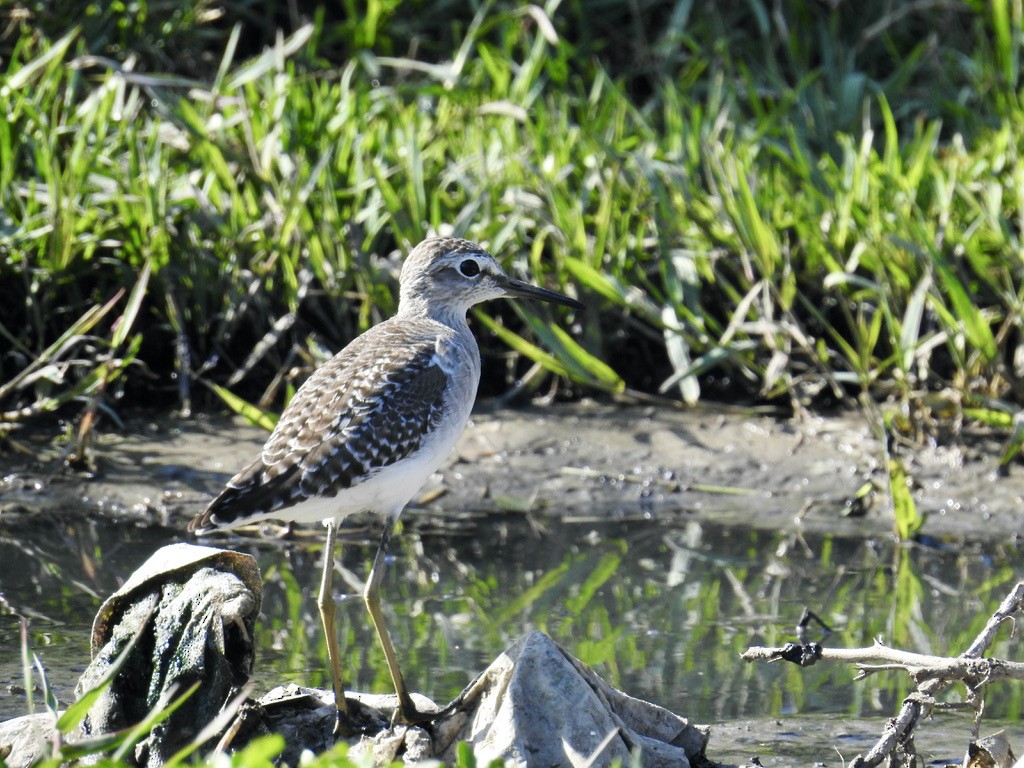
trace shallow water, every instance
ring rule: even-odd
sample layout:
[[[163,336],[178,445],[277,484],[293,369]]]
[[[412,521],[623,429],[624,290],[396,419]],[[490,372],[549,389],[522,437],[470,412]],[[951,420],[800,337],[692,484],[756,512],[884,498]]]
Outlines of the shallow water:
[[[790,664],[744,664],[737,655],[750,645],[780,645],[795,638],[794,626],[807,606],[834,629],[824,642],[838,647],[868,646],[877,637],[897,647],[928,653],[956,654],[968,644],[1024,570],[1016,546],[984,547],[959,542],[940,547],[898,547],[891,542],[822,534],[802,536],[691,520],[568,520],[519,514],[436,517],[411,511],[396,544],[383,589],[393,636],[409,686],[443,703],[450,699],[522,632],[535,627],[546,632],[617,687],[701,722],[728,722],[746,718],[777,718],[784,734],[788,717],[832,716],[820,722],[855,721],[858,740],[874,738],[910,687],[904,675],[884,672],[855,683],[850,668],[825,663],[801,670]],[[35,514],[0,532],[0,591],[6,604],[0,627],[0,719],[26,712],[25,694],[9,687],[22,684],[19,615],[29,617],[29,649],[40,657],[57,697],[66,704],[87,661],[90,622],[100,602],[160,545],[186,538],[175,530]],[[238,534],[205,542],[252,553],[259,561],[266,587],[258,631],[257,692],[285,682],[330,687],[315,600],[322,549],[322,531],[314,526],[283,539]],[[343,547],[342,565],[351,573],[335,580],[349,688],[389,692],[388,674],[358,591],[376,546],[374,531],[354,531]],[[1019,720],[1024,707],[1018,685],[991,685],[986,698],[986,720]],[[1007,631],[993,653],[1018,658],[1020,652]],[[971,718],[965,713],[952,721],[968,737]]]

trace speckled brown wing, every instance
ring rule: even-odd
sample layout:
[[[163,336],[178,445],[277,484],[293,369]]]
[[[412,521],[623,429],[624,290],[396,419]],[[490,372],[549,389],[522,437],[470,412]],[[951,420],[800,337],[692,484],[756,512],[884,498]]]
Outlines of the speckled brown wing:
[[[286,408],[260,456],[240,471],[207,509],[191,522],[188,530],[200,532],[238,524],[246,519],[262,517],[314,497],[332,497],[368,478],[377,471],[414,454],[441,421],[447,376],[437,355],[437,324],[384,323],[365,333],[317,371],[303,385]]]

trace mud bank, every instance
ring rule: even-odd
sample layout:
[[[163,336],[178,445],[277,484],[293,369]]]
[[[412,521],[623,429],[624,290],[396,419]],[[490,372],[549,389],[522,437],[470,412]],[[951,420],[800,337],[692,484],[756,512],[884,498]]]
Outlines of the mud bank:
[[[715,520],[771,529],[798,529],[878,536],[892,531],[892,516],[887,505],[880,447],[857,414],[795,421],[737,412],[676,411],[585,404],[478,413],[448,462],[421,492],[415,506],[452,513],[519,512],[573,519],[686,518]],[[262,444],[266,433],[226,417],[204,416],[185,419],[166,413],[155,420],[132,415],[118,431],[109,422],[102,426],[94,445],[95,472],[87,475],[63,470],[59,452],[42,434],[16,436],[31,452],[0,454],[0,514],[10,517],[21,512],[68,509],[142,523],[182,526]],[[924,531],[932,536],[983,539],[1018,534],[1024,501],[1024,474],[1018,468],[1005,478],[994,473],[1000,446],[995,440],[976,440],[968,447],[928,447],[904,453],[920,509],[930,515]],[[866,481],[880,489],[862,506],[852,501]]]
[[[856,415],[791,421],[739,413],[675,412],[661,409],[579,405],[476,414],[452,457],[424,488],[416,506],[455,510],[528,512],[568,518],[693,517],[771,528],[825,529],[869,536],[887,535],[893,524],[885,499],[880,447]],[[157,421],[130,417],[121,431],[106,423],[94,443],[95,472],[86,474],[63,470],[58,449],[41,434],[17,436],[33,453],[2,456],[0,514],[62,509],[177,526],[195,514],[231,474],[259,450],[266,433],[230,418],[205,416],[183,419],[167,414]],[[990,538],[1018,535],[1024,500],[1024,472],[996,477],[997,443],[928,448],[904,455],[915,484],[914,497],[929,518],[924,531],[934,537]],[[864,507],[852,502],[865,481],[880,489]]]
[[[417,506],[454,510],[530,512],[567,518],[693,517],[771,528],[824,529],[871,536],[887,535],[892,515],[885,501],[880,447],[856,415],[788,421],[739,413],[675,412],[662,409],[579,405],[476,414],[454,455],[420,493]],[[17,436],[33,453],[1,456],[0,512],[66,509],[177,526],[195,514],[230,475],[259,450],[266,433],[230,418],[205,416],[183,419],[167,414],[157,421],[130,417],[121,431],[106,423],[94,443],[95,473],[73,473],[62,468],[58,450],[41,434]],[[905,455],[920,508],[930,516],[924,531],[934,537],[990,538],[1018,534],[1024,501],[1024,472],[996,477],[997,443],[967,446],[929,447]],[[880,488],[864,508],[853,504],[857,491],[867,481]]]

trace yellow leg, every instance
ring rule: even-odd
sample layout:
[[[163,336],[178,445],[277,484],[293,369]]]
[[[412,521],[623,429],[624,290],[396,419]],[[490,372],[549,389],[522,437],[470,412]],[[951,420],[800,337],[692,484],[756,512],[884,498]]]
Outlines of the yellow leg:
[[[348,711],[341,671],[341,661],[337,638],[337,631],[335,623],[336,605],[332,589],[334,566],[334,554],[337,530],[336,521],[332,520],[326,524],[327,532],[327,539],[324,551],[324,564],[318,602],[318,606],[324,629],[331,668],[333,690],[338,714],[334,728],[335,735],[348,734]]]
[[[398,516],[390,513],[385,520],[384,530],[364,592],[364,601],[369,612],[385,656],[398,699],[398,705],[394,718],[411,724],[428,720],[432,717],[418,712],[406,688],[398,663],[397,658],[384,618],[380,601],[380,586],[394,526]]]

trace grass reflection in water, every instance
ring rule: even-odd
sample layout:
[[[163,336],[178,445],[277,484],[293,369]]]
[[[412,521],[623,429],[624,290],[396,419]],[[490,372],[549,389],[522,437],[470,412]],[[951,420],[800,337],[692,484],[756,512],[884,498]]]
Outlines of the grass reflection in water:
[[[876,637],[908,650],[953,655],[968,644],[1021,573],[1011,548],[989,557],[967,544],[948,548],[898,547],[891,542],[761,531],[694,522],[676,528],[652,521],[569,524],[511,516],[466,527],[413,524],[418,534],[401,536],[384,586],[398,646],[413,687],[443,703],[450,699],[521,633],[534,628],[545,631],[616,686],[698,720],[819,713],[888,716],[911,687],[897,672],[853,683],[853,669],[824,664],[802,670],[788,664],[746,665],[737,656],[750,645],[780,645],[795,638],[794,626],[807,605],[836,630],[824,642],[839,647],[870,645]],[[259,547],[259,556],[267,583],[261,678],[267,684],[282,680],[325,686],[329,683],[313,600],[320,547]],[[386,667],[360,610],[358,583],[369,563],[373,533],[345,548],[342,561],[350,576],[342,642],[348,658],[348,674],[358,689],[388,690]],[[987,715],[1014,718],[1022,710],[1018,693],[990,691]]]
[[[1012,584],[1023,576],[1016,547],[957,543],[944,548],[898,547],[890,542],[719,526],[693,520],[671,525],[663,521],[573,522],[515,515],[437,519],[413,514],[398,541],[383,588],[396,642],[412,687],[443,703],[451,698],[522,632],[535,627],[546,632],[616,686],[702,722],[798,713],[889,717],[910,687],[904,675],[886,672],[852,684],[852,669],[823,664],[801,670],[790,664],[743,664],[737,656],[750,645],[778,645],[794,639],[794,625],[807,605],[836,630],[825,642],[836,647],[869,646],[877,636],[897,647],[926,653],[957,653],[971,641]],[[61,700],[70,701],[77,677],[87,662],[89,627],[97,605],[158,547],[180,536],[170,531],[94,522],[69,524],[55,518],[4,531],[0,550],[5,566],[0,582],[5,602],[0,632],[0,684],[20,685],[19,614],[30,617],[30,649],[40,655]],[[317,530],[282,540],[236,535],[218,544],[256,555],[266,584],[262,619],[258,627],[257,691],[286,681],[327,687],[330,678],[314,603],[322,547]],[[388,691],[387,669],[360,602],[359,590],[375,546],[375,531],[356,532],[343,552],[341,640],[353,689]],[[986,700],[986,718],[1014,719],[1024,710],[1017,686],[992,686]],[[24,713],[24,696],[14,693],[0,698],[0,717]],[[1013,659],[1020,655],[1008,637],[1001,637],[992,653]]]

